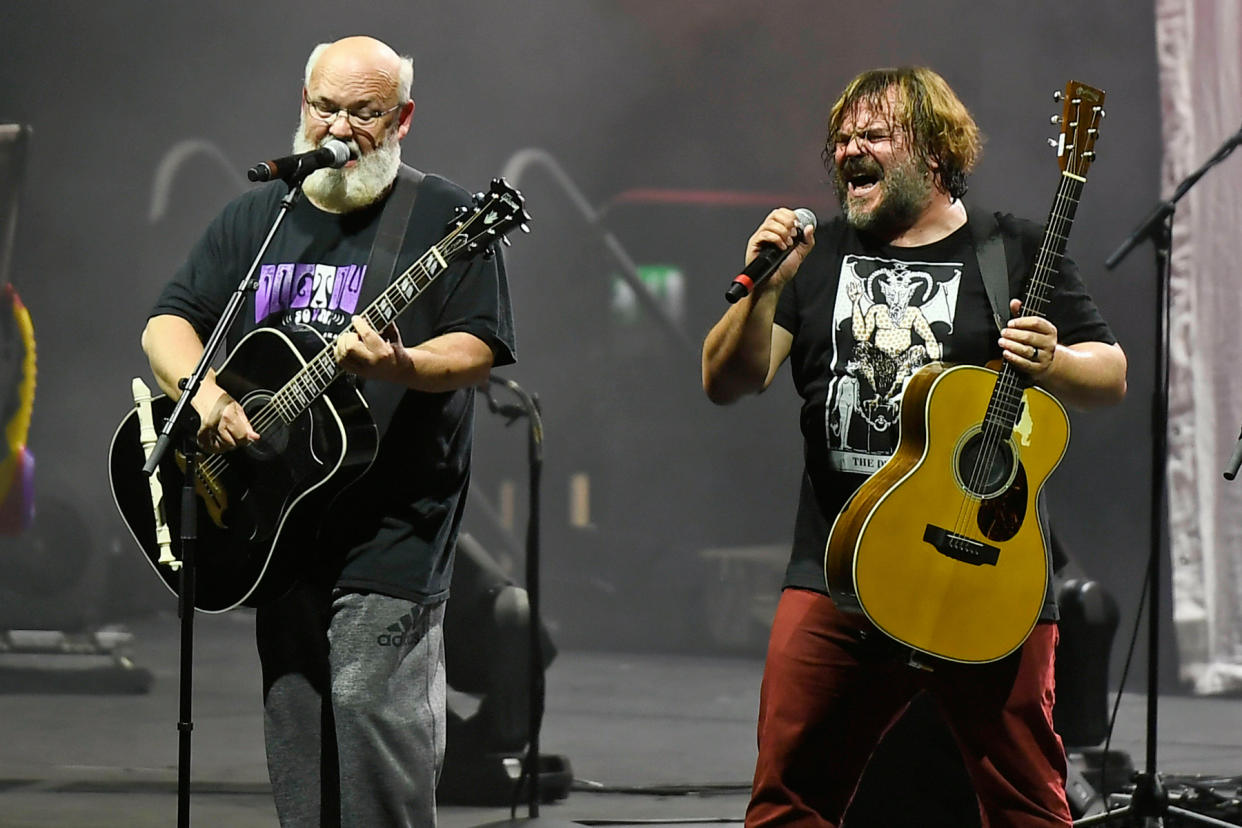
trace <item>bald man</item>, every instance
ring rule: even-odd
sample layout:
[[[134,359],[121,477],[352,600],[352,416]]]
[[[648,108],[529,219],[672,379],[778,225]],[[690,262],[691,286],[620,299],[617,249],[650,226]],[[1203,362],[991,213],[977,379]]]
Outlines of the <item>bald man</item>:
[[[336,138],[350,147],[353,158],[343,168],[318,170],[305,179],[302,192],[259,264],[257,281],[228,340],[230,348],[254,328],[314,329],[333,345],[340,368],[355,376],[372,410],[385,410],[376,459],[361,479],[329,504],[298,563],[297,583],[286,595],[258,609],[257,638],[263,673],[265,726],[269,771],[282,825],[425,826],[435,823],[434,789],[444,751],[445,677],[441,629],[452,559],[468,482],[473,418],[473,386],[485,382],[492,367],[514,362],[514,338],[503,259],[456,262],[434,280],[392,327],[376,332],[360,315],[359,296],[379,296],[390,274],[367,272],[377,228],[401,168],[400,144],[413,123],[413,62],[372,37],[350,37],[314,48],[307,62],[293,151],[305,152]],[[160,388],[175,399],[178,379],[190,375],[218,318],[262,242],[290,185],[275,181],[231,201],[207,229],[157,301],[141,338]],[[441,239],[456,207],[471,204],[468,193],[440,176],[406,171],[417,188],[394,271],[399,274]],[[241,405],[218,385],[213,373],[190,402],[200,417],[199,444],[208,453],[232,452],[262,438],[264,426],[249,421]]]

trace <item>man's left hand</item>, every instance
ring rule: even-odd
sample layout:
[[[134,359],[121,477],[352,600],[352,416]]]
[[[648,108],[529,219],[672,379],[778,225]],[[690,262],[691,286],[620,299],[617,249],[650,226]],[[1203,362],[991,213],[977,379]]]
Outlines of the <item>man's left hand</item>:
[[[412,360],[402,343],[399,331],[395,323],[391,323],[381,332],[377,332],[363,316],[352,316],[351,329],[340,333],[335,344],[335,354],[337,362],[342,370],[367,378],[407,383],[414,370]]]
[[[1013,298],[1010,305],[1011,312],[1014,316],[1002,331],[999,341],[1003,358],[1019,370],[1037,379],[1049,371],[1055,358],[1058,340],[1056,327],[1046,318],[1037,316],[1019,316],[1021,301]]]

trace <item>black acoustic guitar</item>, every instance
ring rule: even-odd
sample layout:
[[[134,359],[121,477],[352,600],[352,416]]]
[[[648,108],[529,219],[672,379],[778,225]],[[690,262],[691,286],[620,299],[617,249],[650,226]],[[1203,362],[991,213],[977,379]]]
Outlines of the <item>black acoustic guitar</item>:
[[[378,446],[378,431],[364,398],[337,367],[333,347],[315,329],[307,327],[291,330],[260,328],[245,336],[217,372],[216,382],[240,403],[261,439],[230,454],[205,455],[195,472],[198,497],[195,607],[204,612],[222,612],[241,605],[256,606],[282,595],[299,571],[297,556],[317,535],[320,516],[334,498],[369,468]],[[109,459],[111,488],[120,513],[149,563],[171,591],[177,593],[181,563],[180,508],[165,508],[162,491],[179,493],[184,485],[186,462],[181,452],[167,452],[153,478],[142,472],[158,428],[171,413],[175,403],[163,395],[151,398],[140,381],[135,381],[135,406],[122,421],[112,440]],[[475,210],[462,206],[444,238],[393,281],[361,315],[378,331],[394,321],[452,262],[490,254],[510,230],[529,221],[521,194],[502,179],[496,179],[488,192],[475,195]]]

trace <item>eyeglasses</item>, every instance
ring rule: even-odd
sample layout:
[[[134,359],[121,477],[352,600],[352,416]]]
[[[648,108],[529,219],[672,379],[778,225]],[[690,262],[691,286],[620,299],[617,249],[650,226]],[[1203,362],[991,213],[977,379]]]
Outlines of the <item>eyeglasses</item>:
[[[873,147],[877,145],[895,140],[899,132],[886,128],[874,128],[860,132],[848,133],[838,133],[833,140],[833,146],[838,151],[843,151],[851,142],[856,140],[860,148],[865,147]]]
[[[343,115],[351,126],[359,128],[366,128],[387,115],[401,108],[404,104],[397,104],[383,111],[355,110],[339,108],[322,101],[312,101],[304,95],[304,100],[311,115],[326,124],[332,124],[338,116]]]

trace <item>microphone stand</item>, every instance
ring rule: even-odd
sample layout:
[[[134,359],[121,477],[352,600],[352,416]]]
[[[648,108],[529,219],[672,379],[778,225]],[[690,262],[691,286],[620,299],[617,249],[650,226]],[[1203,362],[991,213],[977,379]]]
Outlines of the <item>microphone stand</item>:
[[[178,589],[178,612],[180,624],[179,709],[177,728],[179,735],[178,764],[178,828],[190,828],[189,794],[190,784],[192,717],[193,626],[196,593],[197,497],[195,487],[199,455],[196,437],[198,418],[189,403],[199,389],[227,334],[243,306],[248,293],[255,289],[254,274],[281,224],[300,196],[302,177],[286,179],[290,190],[282,199],[278,213],[243,279],[239,283],[219,319],[192,374],[177,383],[182,393],[165,423],[142,472],[149,476],[155,472],[174,438],[181,436],[185,461],[185,469],[181,500],[181,560]]]
[[[544,663],[542,650],[539,582],[540,488],[542,465],[543,428],[538,402],[514,381],[491,375],[489,383],[503,386],[519,398],[519,405],[498,404],[485,386],[478,389],[487,398],[489,410],[507,418],[507,425],[524,416],[529,420],[528,454],[529,464],[529,498],[525,572],[529,609],[528,674],[529,733],[527,751],[521,775],[515,785],[515,797],[510,819],[489,823],[479,828],[502,828],[522,826],[526,828],[564,828],[580,824],[540,817],[540,735],[545,699]],[[516,793],[521,790],[521,778],[527,779],[528,819],[516,818]]]
[[[1152,419],[1152,479],[1150,509],[1150,550],[1146,575],[1148,624],[1146,751],[1144,771],[1135,775],[1135,790],[1123,807],[1073,822],[1075,826],[1097,825],[1124,817],[1164,824],[1163,818],[1172,814],[1185,821],[1204,825],[1228,827],[1232,824],[1171,805],[1157,773],[1157,735],[1158,713],[1160,595],[1159,566],[1163,535],[1166,482],[1169,364],[1169,291],[1173,218],[1176,204],[1205,173],[1231,153],[1242,141],[1242,128],[1226,141],[1206,163],[1180,183],[1170,198],[1161,202],[1104,263],[1110,271],[1140,242],[1151,240],[1154,247],[1157,281],[1157,335],[1156,370]]]

